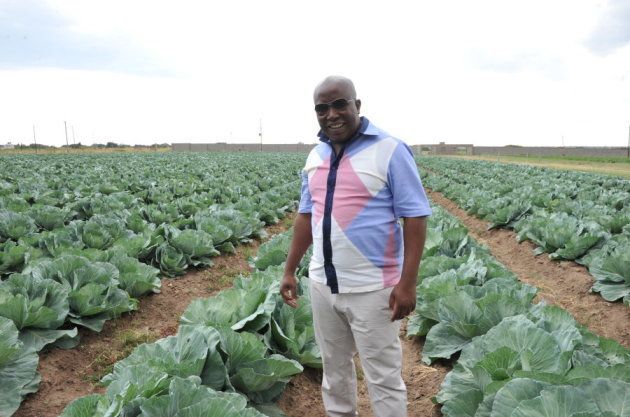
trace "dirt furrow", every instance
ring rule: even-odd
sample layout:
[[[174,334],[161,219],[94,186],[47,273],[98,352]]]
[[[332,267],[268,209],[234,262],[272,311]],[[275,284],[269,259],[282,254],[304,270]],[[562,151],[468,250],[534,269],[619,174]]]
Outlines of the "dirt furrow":
[[[441,193],[426,190],[432,200],[460,219],[475,239],[489,248],[493,256],[515,273],[521,281],[540,288],[538,299],[561,307],[568,311],[581,323],[597,334],[615,340],[630,348],[630,308],[620,303],[611,303],[606,301],[598,294],[588,293],[594,281],[586,268],[572,261],[553,261],[546,255],[534,256],[533,251],[536,246],[529,241],[518,243],[514,232],[506,229],[498,229],[488,230],[489,223],[469,215]]]
[[[150,342],[176,333],[180,317],[193,299],[207,297],[223,289],[231,286],[232,279],[242,273],[247,274],[250,270],[247,260],[248,256],[255,255],[260,242],[255,241],[250,244],[238,247],[235,254],[216,257],[212,267],[201,270],[192,270],[177,279],[163,279],[161,293],[141,298],[138,310],[106,322],[103,331],[99,333],[81,330],[81,342],[76,348],[67,350],[55,349],[40,354],[39,369],[42,379],[38,392],[27,396],[13,417],[51,417],[58,416],[68,404],[76,398],[94,393],[104,392],[104,388],[97,384],[100,378],[109,372],[115,362],[127,356],[137,344]],[[287,220],[266,229],[269,235],[285,231],[291,222]]]

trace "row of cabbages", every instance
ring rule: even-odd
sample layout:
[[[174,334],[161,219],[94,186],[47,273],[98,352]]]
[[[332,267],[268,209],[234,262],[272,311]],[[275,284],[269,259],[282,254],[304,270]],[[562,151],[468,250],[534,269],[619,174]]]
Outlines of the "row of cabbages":
[[[127,255],[152,264],[169,276],[180,275],[187,266],[207,263],[215,251],[232,252],[236,244],[247,241],[261,233],[263,224],[274,224],[295,206],[299,193],[299,178],[297,174],[302,159],[292,155],[214,154],[182,154],[132,155],[51,156],[18,156],[10,159],[0,158],[3,167],[0,171],[0,278],[22,270],[28,262],[39,257],[54,257],[79,251],[108,250],[116,246]]]
[[[193,301],[181,317],[178,334],[136,348],[130,356],[115,364],[113,371],[101,380],[107,387],[107,392],[78,399],[65,409],[61,417],[128,416],[156,417],[179,416],[281,416],[282,412],[272,403],[280,396],[291,376],[303,371],[302,365],[321,368],[321,358],[314,337],[308,292],[305,287],[307,279],[300,279],[302,296],[297,309],[292,309],[283,303],[278,293],[279,283],[288,248],[284,242],[292,236],[290,232],[278,236],[263,244],[253,262],[264,265],[250,275],[236,278],[233,287],[220,292],[215,296]]]
[[[137,233],[125,227],[134,227],[132,221],[126,222],[119,218],[96,215],[87,221],[73,221],[66,228],[24,237],[17,244],[11,240],[4,242],[4,266],[13,264],[20,273],[14,273],[0,283],[0,315],[11,318],[21,330],[36,329],[49,331],[60,327],[68,314],[71,322],[100,332],[105,320],[136,307],[135,298],[151,292],[160,292],[159,272],[171,276],[180,275],[190,266],[208,266],[212,264],[211,258],[223,251],[234,251],[233,245],[260,235],[264,224],[257,217],[249,218],[238,210],[213,207],[195,215],[194,225],[200,228],[181,230],[167,224],[156,227],[149,223],[143,223],[143,230],[135,229]],[[53,320],[50,312],[42,317],[40,309],[48,309],[55,312]],[[19,263],[13,263],[10,259],[19,259]]]
[[[0,336],[9,346],[11,351],[20,352],[35,360],[23,361],[17,353],[0,360],[0,385],[8,388],[0,393],[0,405],[5,397],[11,404],[5,414],[10,415],[18,406],[22,397],[36,387],[28,378],[15,378],[16,375],[36,374],[37,362],[37,352],[50,344],[64,348],[74,347],[78,342],[77,328],[68,325],[75,324],[97,331],[101,330],[105,321],[137,308],[137,296],[150,292],[160,292],[159,270],[128,256],[123,252],[114,247],[104,251],[95,249],[72,252],[84,255],[64,254],[56,258],[39,258],[33,261],[20,273],[13,274],[0,283],[0,317],[7,321],[0,332]],[[207,253],[191,239],[191,262],[197,262]],[[13,331],[19,331],[19,338],[13,344]],[[210,243],[207,247],[214,253],[218,253]],[[177,236],[185,236],[187,231],[181,231]],[[203,265],[210,264],[209,258]]]
[[[489,221],[492,227],[506,227],[515,229],[518,241],[529,240],[537,245],[536,254],[548,253],[552,259],[574,260],[586,266],[595,280],[592,291],[600,293],[607,301],[623,300],[625,304],[630,304],[630,181],[603,175],[565,171],[559,171],[536,167],[478,161],[455,160],[442,158],[424,158],[421,164],[430,170],[425,176],[425,183],[429,188],[443,193],[468,212]]]
[[[230,162],[241,162],[251,167],[246,156],[218,158],[205,155],[198,162],[212,160],[217,177],[210,175],[213,170],[189,167],[194,177],[178,168],[166,167],[167,175],[153,181],[143,177],[142,166],[146,167],[147,157],[110,158],[97,156],[77,165],[63,158],[41,158],[42,171],[55,172],[57,166],[72,173],[63,180],[52,181],[37,171],[30,171],[26,163],[20,169],[19,158],[4,161],[9,171],[0,171],[0,330],[0,415],[11,415],[19,405],[24,395],[38,389],[37,353],[47,345],[69,348],[79,343],[76,324],[100,332],[106,320],[137,308],[137,297],[160,290],[159,274],[174,276],[183,274],[188,267],[212,265],[211,258],[220,252],[234,252],[233,246],[264,234],[263,225],[276,222],[295,206],[300,181],[285,181],[291,170],[291,163],[264,176],[253,167],[253,176],[230,172]],[[109,179],[100,165],[101,158],[114,170],[127,162],[131,174]],[[167,155],[156,160],[167,164],[182,162],[181,155]],[[188,182],[175,182],[169,175],[187,175]],[[140,169],[138,178],[134,177],[134,167]],[[90,178],[87,183],[76,179]],[[163,196],[173,199],[168,203]]]
[[[174,205],[164,206],[163,210],[174,210],[178,215],[156,219],[146,214],[151,208],[125,209],[105,214],[94,214],[87,220],[60,220],[60,224],[49,230],[41,226],[34,220],[32,210],[21,213],[0,209],[0,275],[21,271],[32,260],[42,257],[56,257],[69,253],[95,258],[101,255],[97,252],[112,249],[157,267],[167,276],[181,275],[188,266],[211,265],[210,257],[222,252],[234,252],[234,245],[248,241],[253,237],[259,237],[265,224],[275,223],[295,206],[297,182],[293,182],[265,192],[256,198],[245,197],[237,203],[228,205],[218,204],[202,207],[203,200],[194,209],[188,208],[192,214],[186,217]],[[261,215],[261,200],[267,201],[262,207],[273,214],[273,218]],[[273,192],[275,196],[273,201],[265,197]],[[47,207],[51,210],[63,210],[56,207]]]
[[[576,322],[569,313],[558,307],[531,303],[538,290],[516,280],[515,276],[501,265],[471,238],[460,222],[441,209],[434,207],[434,214],[430,219],[420,278],[416,313],[408,323],[408,336],[426,336],[422,353],[423,361],[428,364],[438,359],[447,359],[459,353],[455,366],[445,379],[435,400],[442,405],[442,414],[453,417],[598,416],[630,416],[627,401],[630,396],[630,350],[611,340],[598,337]]]

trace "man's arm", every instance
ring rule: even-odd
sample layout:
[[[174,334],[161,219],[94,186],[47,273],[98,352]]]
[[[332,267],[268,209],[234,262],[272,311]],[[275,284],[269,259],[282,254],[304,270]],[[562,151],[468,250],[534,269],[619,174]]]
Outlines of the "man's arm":
[[[298,213],[294,223],[294,229],[293,236],[287,258],[283,277],[281,281],[280,292],[286,304],[294,308],[297,308],[297,280],[295,276],[295,272],[298,266],[300,261],[308,249],[312,242],[311,217],[311,213]]]
[[[392,290],[389,301],[389,306],[392,311],[392,321],[402,319],[414,311],[416,304],[416,290],[418,270],[424,247],[426,234],[427,222],[427,217],[409,217],[404,219],[403,230],[404,254],[401,278],[399,282]]]

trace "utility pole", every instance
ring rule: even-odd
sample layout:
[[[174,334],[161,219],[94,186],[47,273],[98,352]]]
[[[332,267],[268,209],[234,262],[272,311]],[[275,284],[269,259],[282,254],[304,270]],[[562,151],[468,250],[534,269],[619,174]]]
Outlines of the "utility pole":
[[[629,127],[629,132],[628,139],[627,154],[627,158],[630,158],[630,124]]]
[[[36,138],[35,125],[34,123],[33,125],[33,134],[35,150],[35,153],[38,153]]]
[[[262,126],[262,118],[260,118],[259,121],[259,128],[260,146],[260,150],[262,153],[263,149],[263,143]]]
[[[73,139],[73,144],[76,145],[75,134],[74,126],[73,125],[71,126]]]
[[[68,122],[64,121],[64,127],[65,131],[66,143],[67,148],[66,149],[67,153],[69,153],[68,134],[67,127],[67,123]]]

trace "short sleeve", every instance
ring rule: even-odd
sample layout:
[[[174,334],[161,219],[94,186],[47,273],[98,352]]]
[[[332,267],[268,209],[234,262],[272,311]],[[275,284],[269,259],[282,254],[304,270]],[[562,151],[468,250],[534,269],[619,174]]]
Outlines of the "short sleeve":
[[[422,217],[431,215],[432,211],[425,193],[413,155],[412,151],[405,143],[401,142],[393,153],[388,166],[388,181],[393,199],[394,213],[397,218],[406,217]]]
[[[301,173],[302,184],[301,187],[301,195],[300,202],[298,208],[298,213],[307,214],[312,212],[312,201],[310,192],[308,184],[308,174],[303,170]]]

